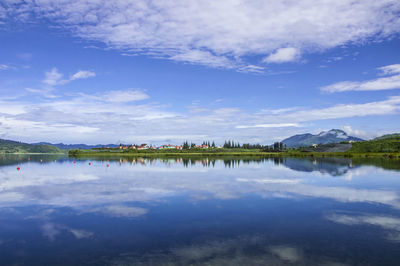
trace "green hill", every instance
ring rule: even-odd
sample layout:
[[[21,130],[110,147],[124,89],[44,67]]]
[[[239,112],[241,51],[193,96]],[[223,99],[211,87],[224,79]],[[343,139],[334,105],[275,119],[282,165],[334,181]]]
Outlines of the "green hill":
[[[356,142],[352,144],[352,148],[348,151],[351,152],[365,153],[368,152],[400,152],[400,134],[391,134],[389,135],[385,135],[381,137],[373,139],[373,140],[361,142]]]
[[[390,139],[398,137],[396,138],[399,138],[400,137],[400,133],[395,133],[391,134],[387,134],[376,138],[374,140]]]
[[[0,153],[62,153],[62,151],[58,148],[54,146],[48,145],[34,145],[26,143],[8,140],[0,139]]]

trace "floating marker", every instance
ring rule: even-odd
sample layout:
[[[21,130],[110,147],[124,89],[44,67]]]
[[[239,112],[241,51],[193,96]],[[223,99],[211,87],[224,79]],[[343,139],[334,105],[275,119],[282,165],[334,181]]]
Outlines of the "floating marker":
[[[76,164],[76,161],[73,161],[74,164]]]
[[[91,162],[89,162],[89,165],[91,165]]]
[[[107,164],[107,167],[109,167],[109,164]]]
[[[19,165],[17,168],[17,171],[21,170],[20,169]]]

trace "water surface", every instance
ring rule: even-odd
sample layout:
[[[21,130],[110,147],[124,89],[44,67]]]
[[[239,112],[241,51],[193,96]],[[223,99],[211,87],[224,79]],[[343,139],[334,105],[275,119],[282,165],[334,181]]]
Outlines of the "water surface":
[[[58,156],[28,156],[2,155],[0,159],[0,263],[6,265],[295,265],[400,265],[400,163],[396,160],[331,158],[323,159],[271,158],[219,159],[201,158],[147,159],[143,158],[85,159],[71,159]]]

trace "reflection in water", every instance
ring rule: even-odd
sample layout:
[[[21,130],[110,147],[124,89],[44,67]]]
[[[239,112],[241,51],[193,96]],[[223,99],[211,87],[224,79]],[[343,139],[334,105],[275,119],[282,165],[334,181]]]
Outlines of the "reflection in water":
[[[196,165],[201,165],[205,167],[215,167],[216,162],[222,162],[225,167],[230,168],[238,167],[242,164],[262,164],[266,162],[272,162],[276,165],[282,165],[296,171],[309,172],[317,171],[321,173],[325,173],[334,176],[338,176],[346,174],[349,170],[364,165],[370,165],[392,170],[400,170],[400,160],[384,158],[356,158],[334,157],[324,157],[320,158],[312,157],[299,158],[291,157],[282,157],[242,156],[206,157],[172,157],[162,158],[130,157],[126,156],[122,157],[115,157],[111,156],[106,158],[102,157],[81,158],[76,160],[87,161],[94,160],[104,162],[117,161],[121,164],[130,164],[151,165],[155,163],[161,162],[166,165],[182,165],[187,168]],[[58,160],[61,162],[73,160],[68,158],[63,155],[30,155],[18,154],[12,155],[4,154],[0,154],[0,166],[19,164],[29,162],[51,163]]]
[[[0,261],[5,264],[17,264],[42,265],[46,264],[143,265],[352,265],[397,265],[400,260],[400,172],[385,169],[395,169],[398,161],[368,160],[341,158],[240,158],[141,158],[75,159],[47,156],[7,156],[0,157]],[[20,172],[15,169],[16,163],[21,166]]]

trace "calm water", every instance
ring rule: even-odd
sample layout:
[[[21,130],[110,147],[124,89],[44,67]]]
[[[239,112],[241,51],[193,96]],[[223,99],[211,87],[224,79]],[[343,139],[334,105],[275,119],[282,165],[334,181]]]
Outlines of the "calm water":
[[[400,265],[400,161],[383,160],[317,159],[274,158],[237,160],[185,159],[157,160],[152,159],[78,160],[47,156],[4,156],[0,157],[0,264],[5,265],[237,265]]]

